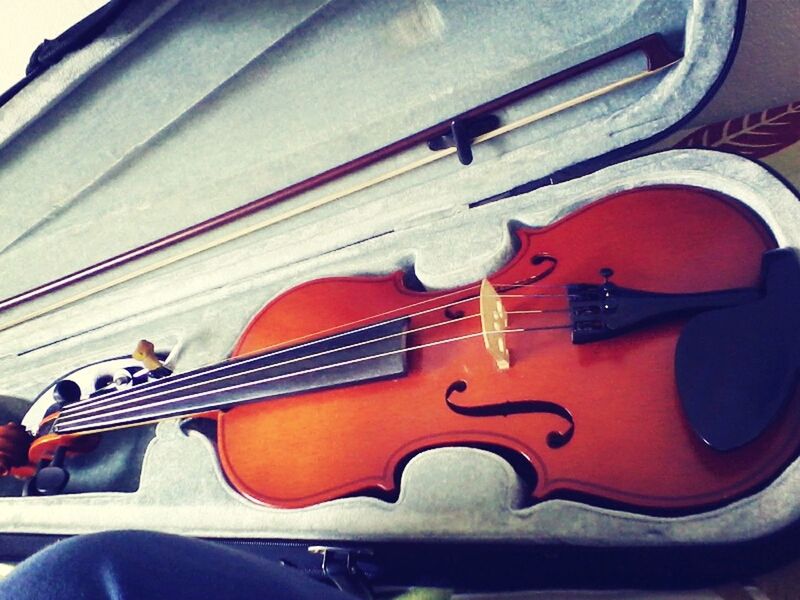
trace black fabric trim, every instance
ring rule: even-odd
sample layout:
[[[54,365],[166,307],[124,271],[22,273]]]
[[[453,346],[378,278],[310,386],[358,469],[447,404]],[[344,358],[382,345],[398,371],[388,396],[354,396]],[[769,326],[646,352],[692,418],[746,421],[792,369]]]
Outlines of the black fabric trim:
[[[52,40],[45,39],[33,52],[26,69],[26,76],[0,95],[0,107],[5,104],[33,80],[68,54],[84,47],[95,39],[115,20],[131,0],[111,0]]]

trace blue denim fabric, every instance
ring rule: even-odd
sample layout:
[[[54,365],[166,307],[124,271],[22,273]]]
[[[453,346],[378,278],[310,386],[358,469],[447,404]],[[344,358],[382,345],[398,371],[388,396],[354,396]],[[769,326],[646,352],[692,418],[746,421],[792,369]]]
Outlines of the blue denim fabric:
[[[297,570],[240,551],[206,541],[159,533],[139,531],[116,531],[76,537],[49,546],[21,563],[0,585],[0,598],[20,600],[66,600],[97,599],[131,600],[167,598],[172,599],[246,599],[295,600],[308,599],[331,600],[353,600],[352,596],[308,577]]]

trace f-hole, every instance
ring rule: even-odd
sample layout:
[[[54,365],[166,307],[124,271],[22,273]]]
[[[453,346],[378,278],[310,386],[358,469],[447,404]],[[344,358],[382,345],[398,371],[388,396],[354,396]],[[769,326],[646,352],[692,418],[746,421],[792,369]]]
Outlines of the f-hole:
[[[450,402],[449,398],[452,394],[456,392],[461,393],[465,392],[467,388],[467,383],[462,380],[458,380],[453,382],[448,386],[445,397],[449,406]]]
[[[463,380],[456,380],[449,385],[445,394],[445,401],[449,409],[459,415],[476,418],[501,416],[505,417],[518,414],[550,414],[560,417],[565,420],[568,426],[565,431],[552,431],[547,434],[546,439],[547,446],[552,449],[558,449],[570,442],[574,434],[575,428],[574,418],[567,409],[553,402],[537,400],[506,401],[497,403],[474,406],[463,406],[454,402],[451,398],[456,393],[464,393],[467,389],[467,382]]]
[[[548,277],[557,268],[558,259],[553,256],[543,253],[539,253],[530,258],[530,264],[536,267],[544,266],[543,270],[528,277],[517,281],[512,284],[497,287],[498,292],[506,292],[514,290],[520,287],[527,286],[541,281]]]
[[[542,271],[529,277],[511,284],[497,286],[497,291],[502,292],[506,292],[541,281],[550,275],[556,268],[558,261],[556,258],[550,255],[541,253],[535,255],[530,259],[530,263],[534,266],[547,265]],[[454,320],[463,318],[466,314],[464,310],[454,309],[453,306],[449,306],[444,309],[444,315],[447,319]],[[461,300],[477,297],[477,295],[471,295]]]

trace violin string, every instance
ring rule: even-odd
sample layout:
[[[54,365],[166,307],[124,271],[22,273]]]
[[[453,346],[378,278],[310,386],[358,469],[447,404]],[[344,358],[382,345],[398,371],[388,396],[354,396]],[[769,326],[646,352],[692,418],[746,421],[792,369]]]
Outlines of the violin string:
[[[254,355],[258,356],[275,348],[282,347],[289,344],[293,345],[308,339],[315,339],[329,332],[351,327],[383,317],[427,304],[432,302],[479,289],[482,283],[480,282],[468,286],[416,302],[370,315],[359,319],[280,342],[230,360],[230,362],[237,361]],[[430,310],[424,310],[416,313],[404,314],[392,320],[376,323],[371,326],[388,323],[403,318],[417,316],[440,309],[449,308],[467,300],[477,299],[477,296],[471,296],[448,304],[437,306]],[[531,277],[511,283],[492,283],[497,288],[509,287],[515,289],[537,285],[537,281],[529,281]],[[556,289],[563,290],[567,289],[567,285],[552,285],[550,286],[537,286],[537,289]],[[539,294],[538,297],[571,297],[566,294]]]
[[[410,334],[456,322],[478,317],[478,313],[446,321],[443,321],[419,327],[418,328],[360,341],[346,346],[333,348],[308,355],[296,357],[280,362],[258,367],[241,372],[236,372],[209,380],[205,380],[192,384],[167,390],[171,393],[201,387],[235,377],[240,377],[302,361],[320,357],[334,352],[338,352],[404,335]],[[111,398],[107,396],[101,398],[96,402],[89,401],[89,406],[84,405],[78,410],[73,410],[77,403],[72,404],[64,409],[61,414],[66,418],[81,416],[107,409],[121,406],[159,396],[158,392],[125,400],[128,395],[136,395],[132,392],[146,391],[176,383],[175,379],[168,378],[161,380],[162,385],[143,388],[133,388],[121,397],[117,396]],[[219,368],[199,373],[184,379],[187,380],[219,370]],[[100,406],[109,400],[122,400],[121,402],[108,406]],[[323,338],[315,342],[326,341],[331,338]],[[276,356],[279,352],[270,356]],[[260,358],[268,358],[267,355]]]
[[[361,332],[407,318],[412,318],[440,310],[449,308],[465,302],[479,300],[475,295],[451,303],[400,316],[393,319],[378,322],[353,330],[343,331],[335,335],[323,338],[319,337],[302,344],[287,346],[287,344],[329,331],[337,330],[369,319],[369,317],[340,326],[270,346],[248,355],[244,358],[238,358],[230,359],[208,367],[202,367],[184,374],[160,380],[147,385],[147,390],[174,384],[179,381],[207,375],[233,366],[237,367],[266,357],[271,348],[283,346],[280,350],[273,352],[271,356],[276,356],[282,353],[299,349],[325,341],[332,340],[350,334]],[[89,398],[72,403],[68,409],[74,409],[87,404],[94,406],[101,402],[118,398],[123,395],[129,395],[134,392],[142,391],[143,387],[135,390],[122,390],[104,395],[102,398]],[[532,294],[528,295],[518,295],[514,297],[529,297],[533,298],[548,297],[561,298],[567,296],[561,295],[553,295]],[[401,308],[376,315],[381,316],[403,309]],[[457,320],[453,318],[439,324],[445,324]],[[511,297],[505,295],[499,297]]]
[[[243,383],[199,393],[152,403],[145,407],[135,406],[111,411],[103,414],[101,418],[124,414],[144,408],[152,409],[212,394],[229,392],[252,386],[309,374],[375,359],[440,345],[462,341],[482,336],[485,332],[481,331],[409,347],[356,358],[341,362],[284,374],[256,381]],[[89,417],[75,418],[63,424],[60,418],[56,419],[56,433],[89,432],[94,428],[104,428],[127,424],[132,426],[137,423],[125,423],[126,417],[110,421],[103,421],[82,425],[78,424],[98,418],[90,416]],[[486,332],[492,334],[500,334],[547,331],[551,330],[570,329],[571,324],[540,327],[510,329]],[[202,406],[191,406],[189,414],[194,414],[209,410],[222,408],[240,403],[237,398],[226,401],[216,401]],[[179,411],[177,414],[173,408],[162,412],[140,416],[136,418],[151,420],[181,416]]]
[[[147,385],[151,389],[173,384],[177,381],[208,375],[233,365],[237,367],[263,358],[273,349],[280,348],[271,355],[275,356],[284,352],[301,349],[319,342],[323,339],[332,340],[349,334],[361,332],[407,318],[411,318],[452,307],[468,301],[478,300],[478,296],[471,296],[446,304],[395,317],[391,319],[372,323],[357,329],[351,329],[323,338],[319,337],[331,331],[337,331],[412,308],[461,293],[472,291],[480,287],[479,283],[452,292],[378,313],[356,320],[291,339],[262,348],[255,352],[221,362],[209,367],[203,367],[175,377],[169,378]],[[72,403],[69,408],[73,409],[88,404],[95,406],[99,402],[118,398],[123,395],[129,395],[132,390],[121,390],[104,395],[102,399],[90,398]],[[568,298],[567,294],[530,294],[525,297],[546,298]],[[517,282],[513,284],[495,284],[499,287],[513,286],[517,289],[534,285],[535,281],[527,284]],[[539,286],[551,289],[561,289],[567,286]],[[314,338],[300,345],[296,343],[310,338]],[[511,295],[500,294],[501,299]],[[136,392],[141,391],[140,387]]]
[[[280,362],[261,366],[242,372],[237,372],[179,387],[169,389],[166,393],[171,394],[196,388],[214,384],[227,379],[241,377],[303,361],[381,341],[439,327],[479,317],[478,313],[425,325],[409,330],[390,334],[319,352],[309,355],[297,357]],[[161,386],[124,390],[126,394],[112,398],[102,397],[93,402],[82,402],[79,408],[75,402],[61,411],[61,415],[65,420],[136,403],[152,398],[156,398],[162,395],[158,391],[140,396],[135,395],[141,391],[148,392],[167,384],[176,383],[175,379],[171,381],[167,377]],[[546,309],[542,310],[508,311],[507,314],[536,314],[568,312],[568,309]],[[215,369],[198,374],[205,375],[220,369]],[[115,404],[105,405],[109,400],[117,400]]]

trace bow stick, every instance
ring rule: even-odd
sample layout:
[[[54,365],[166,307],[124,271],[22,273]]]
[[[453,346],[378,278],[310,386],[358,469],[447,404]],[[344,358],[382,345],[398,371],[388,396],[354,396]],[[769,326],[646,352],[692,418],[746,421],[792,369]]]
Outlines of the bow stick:
[[[263,197],[153,241],[0,301],[0,312],[69,286],[109,270],[228,224],[271,206],[297,196],[416,146],[436,140],[451,135],[454,146],[438,149],[425,157],[346,189],[327,195],[201,245],[144,266],[136,270],[1,324],[0,332],[44,315],[118,285],[286,220],[396,177],[456,153],[465,165],[471,161],[470,146],[482,143],[656,74],[676,64],[682,57],[671,52],[660,33],[650,35],[531,83],[435,125]],[[464,124],[533,95],[540,91],[635,52],[642,52],[648,61],[646,70],[583,94],[564,102],[466,140],[466,146],[458,131]]]

